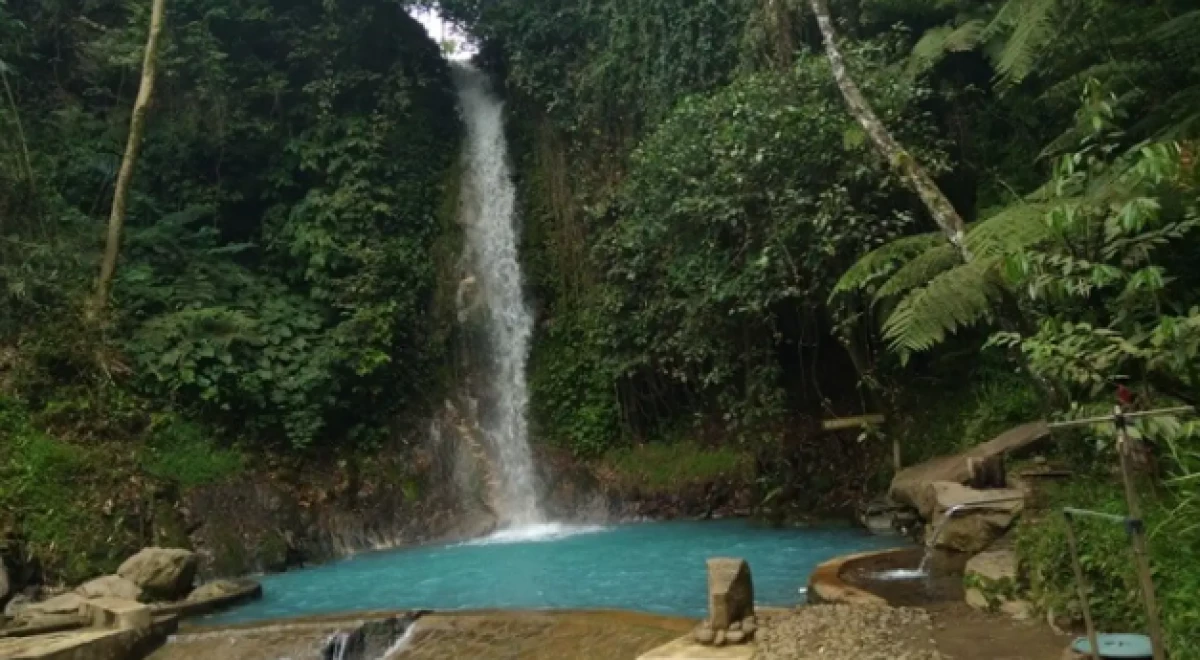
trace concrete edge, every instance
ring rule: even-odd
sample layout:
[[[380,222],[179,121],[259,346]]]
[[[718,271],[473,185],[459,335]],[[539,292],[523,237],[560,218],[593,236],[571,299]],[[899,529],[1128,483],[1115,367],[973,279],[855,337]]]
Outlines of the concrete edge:
[[[869,559],[875,559],[912,551],[911,548],[894,548],[888,550],[857,553],[833,558],[819,565],[810,576],[808,583],[807,597],[809,604],[842,604],[872,607],[888,607],[889,605],[884,598],[845,582],[842,577],[847,565]]]

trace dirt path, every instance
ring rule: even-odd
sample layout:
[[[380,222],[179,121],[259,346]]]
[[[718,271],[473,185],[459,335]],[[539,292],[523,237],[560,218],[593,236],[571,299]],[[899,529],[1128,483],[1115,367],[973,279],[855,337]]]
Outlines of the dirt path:
[[[1072,639],[1067,636],[1058,635],[1041,620],[1015,621],[1006,616],[988,614],[973,609],[963,603],[956,603],[930,607],[930,614],[933,624],[933,636],[945,660],[1058,660]]]

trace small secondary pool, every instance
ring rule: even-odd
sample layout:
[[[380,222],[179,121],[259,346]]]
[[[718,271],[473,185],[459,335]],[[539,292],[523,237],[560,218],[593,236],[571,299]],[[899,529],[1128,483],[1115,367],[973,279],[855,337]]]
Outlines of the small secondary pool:
[[[644,523],[592,528],[549,525],[515,533],[504,533],[467,543],[367,553],[323,566],[263,577],[264,599],[203,619],[207,624],[227,624],[351,611],[391,609],[622,609],[696,617],[706,612],[706,558],[717,556],[742,557],[751,564],[757,603],[786,606],[802,601],[800,590],[817,564],[840,554],[897,546],[899,540],[872,536],[856,528],[769,529],[741,521]]]

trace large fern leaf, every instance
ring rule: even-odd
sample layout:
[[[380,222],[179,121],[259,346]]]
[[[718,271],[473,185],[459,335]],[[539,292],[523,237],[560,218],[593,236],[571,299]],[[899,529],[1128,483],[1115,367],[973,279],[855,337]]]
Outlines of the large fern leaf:
[[[877,291],[874,298],[875,302],[900,295],[927,284],[936,276],[962,263],[958,250],[943,239],[942,244],[931,248],[911,259],[898,268]]]
[[[1050,233],[1044,220],[1044,216],[1051,208],[1051,204],[1018,202],[1006,208],[984,220],[976,223],[971,227],[965,239],[966,246],[971,253],[977,256],[998,256],[1034,245],[1050,237]]]
[[[1007,34],[1003,46],[996,55],[995,66],[1001,83],[1006,86],[1019,83],[1032,71],[1039,55],[1044,47],[1055,35],[1054,16],[1059,0],[1007,0],[985,32],[990,35],[997,34]]]
[[[956,27],[949,25],[937,27],[927,30],[911,51],[906,67],[906,76],[914,78],[935,66],[948,53],[974,50],[980,43],[984,35],[987,23],[980,19],[969,19]]]
[[[884,324],[884,337],[891,348],[903,356],[930,349],[943,341],[948,334],[977,323],[991,316],[993,307],[1002,293],[995,271],[1000,259],[993,257],[982,257],[938,275],[925,286],[911,292],[903,298]]]
[[[873,284],[881,277],[891,272],[899,265],[944,242],[944,236],[939,233],[929,233],[898,238],[864,255],[843,274],[833,289],[832,297],[862,290]]]

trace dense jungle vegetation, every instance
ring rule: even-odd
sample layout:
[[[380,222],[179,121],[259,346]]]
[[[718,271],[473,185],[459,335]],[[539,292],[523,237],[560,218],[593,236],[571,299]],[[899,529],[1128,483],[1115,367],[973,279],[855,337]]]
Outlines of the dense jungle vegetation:
[[[978,442],[1017,422],[1107,412],[1119,384],[1144,408],[1197,402],[1200,346],[1200,270],[1195,261],[1200,205],[1200,10],[1187,0],[830,0],[851,76],[911,158],[928,170],[968,224],[962,251],[949,244],[915,194],[847,110],[807,0],[442,0],[436,8],[479,39],[479,60],[505,88],[522,199],[527,275],[540,320],[531,370],[536,441],[558,445],[585,459],[629,455],[645,443],[701,446],[753,456],[761,501],[833,506],[869,496],[886,484],[895,440],[906,463]],[[136,88],[150,5],[146,0],[0,0],[0,445],[0,497],[8,522],[53,563],[75,561],[62,539],[75,524],[58,503],[79,499],[66,487],[106,492],[110,468],[194,483],[221,479],[267,451],[306,456],[369,450],[389,441],[397,420],[420,418],[452,383],[446,367],[455,331],[442,288],[458,247],[452,220],[458,133],[446,63],[401,2],[384,0],[170,0],[159,71],[109,310],[99,321],[84,313],[99,269],[103,232]],[[1137,426],[1156,459],[1144,472],[1153,555],[1175,658],[1197,657],[1187,639],[1200,625],[1200,440],[1188,418],[1160,418]],[[1103,624],[1128,624],[1141,615],[1120,529],[1085,528],[1086,566]],[[1111,427],[1055,437],[1056,450],[1079,476],[1060,498],[1121,511]],[[1033,592],[1043,607],[1073,608],[1063,532],[1053,519],[1021,535]],[[821,418],[886,412],[888,424],[862,433],[820,434]],[[76,544],[102,544],[104,529]]]

